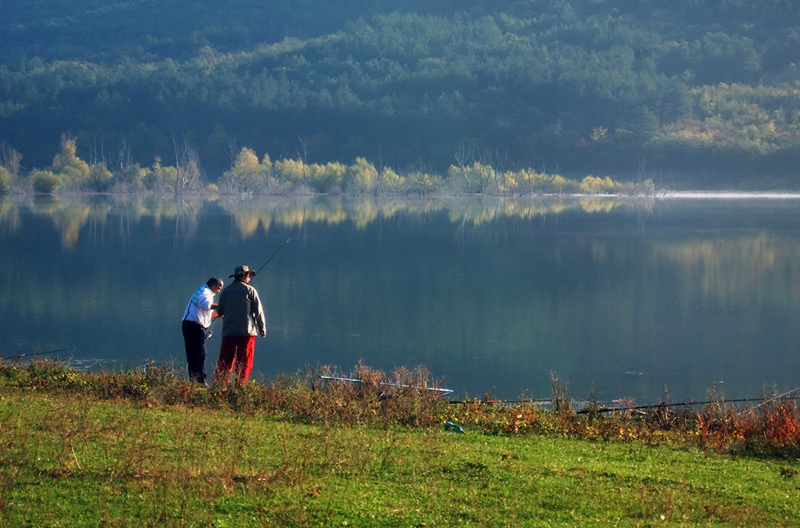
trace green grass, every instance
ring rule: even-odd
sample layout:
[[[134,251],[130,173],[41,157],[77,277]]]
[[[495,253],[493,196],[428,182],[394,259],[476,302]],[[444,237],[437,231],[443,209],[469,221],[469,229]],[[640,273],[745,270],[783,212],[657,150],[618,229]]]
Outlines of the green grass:
[[[653,442],[652,436],[622,434],[623,440],[602,439],[598,434],[616,419],[589,421],[541,414],[522,417],[552,425],[522,434],[508,434],[485,426],[486,416],[434,402],[416,410],[399,395],[392,404],[410,413],[445,412],[464,425],[465,435],[446,431],[441,424],[407,426],[402,414],[388,422],[385,410],[363,395],[346,400],[334,389],[329,404],[318,389],[304,393],[297,384],[282,384],[283,405],[317,395],[321,413],[338,406],[366,408],[337,418],[301,418],[288,411],[255,404],[268,388],[249,386],[232,401],[230,392],[195,388],[156,371],[160,377],[191,394],[190,403],[165,404],[151,395],[172,393],[148,379],[150,397],[141,397],[143,380],[128,372],[128,385],[110,373],[96,378],[51,365],[0,370],[0,525],[9,527],[338,526],[797,526],[800,522],[800,465],[796,459],[760,451],[757,456],[736,455],[743,450],[716,451],[699,447],[698,434],[687,429],[665,441]],[[106,387],[139,386],[134,397],[109,397]],[[581,434],[574,434],[574,423],[584,423]],[[385,419],[368,420],[371,410]]]

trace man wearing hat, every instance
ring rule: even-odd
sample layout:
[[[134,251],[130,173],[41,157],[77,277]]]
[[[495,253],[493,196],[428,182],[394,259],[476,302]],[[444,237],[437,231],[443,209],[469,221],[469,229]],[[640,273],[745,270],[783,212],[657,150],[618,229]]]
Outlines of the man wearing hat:
[[[255,335],[265,337],[267,332],[265,317],[258,293],[249,283],[255,273],[246,266],[238,266],[230,277],[236,279],[221,291],[216,311],[223,320],[221,349],[215,375],[215,383],[226,385],[235,363],[236,371],[236,384],[242,387],[246,383],[253,366]]]

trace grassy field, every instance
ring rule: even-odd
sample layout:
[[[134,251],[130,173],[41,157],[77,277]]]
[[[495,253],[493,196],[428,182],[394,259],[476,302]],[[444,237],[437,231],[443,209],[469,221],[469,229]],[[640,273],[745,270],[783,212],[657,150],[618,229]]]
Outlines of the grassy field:
[[[419,394],[396,394],[391,398],[374,398],[351,387],[322,388],[298,379],[265,387],[253,384],[243,389],[210,389],[190,386],[166,371],[89,375],[53,365],[0,367],[0,526],[19,527],[236,526],[796,526],[800,525],[800,465],[793,449],[747,448],[745,440],[711,444],[701,441],[708,423],[657,428],[629,415],[588,418],[569,410],[543,412],[526,406],[512,407],[510,418],[506,408],[481,411],[479,402],[456,406]],[[463,426],[464,435],[443,426],[448,418]]]

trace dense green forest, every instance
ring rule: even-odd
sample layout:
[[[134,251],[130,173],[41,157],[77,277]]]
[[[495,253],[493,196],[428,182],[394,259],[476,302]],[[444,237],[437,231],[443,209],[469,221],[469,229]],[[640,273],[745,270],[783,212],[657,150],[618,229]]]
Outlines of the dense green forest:
[[[466,169],[491,168],[492,174],[536,172],[582,178],[587,175],[688,185],[795,185],[800,156],[800,4],[795,0],[456,0],[391,2],[383,0],[273,0],[222,0],[214,2],[135,0],[3,0],[0,8],[0,161],[11,178],[22,178],[36,170],[56,173],[70,154],[84,160],[99,180],[130,180],[130,174],[191,166],[197,177],[220,185],[231,182],[238,162],[273,166],[291,159],[304,167],[369,166],[382,173],[439,175],[443,179],[466,177]],[[313,186],[321,191],[334,180],[322,178]]]

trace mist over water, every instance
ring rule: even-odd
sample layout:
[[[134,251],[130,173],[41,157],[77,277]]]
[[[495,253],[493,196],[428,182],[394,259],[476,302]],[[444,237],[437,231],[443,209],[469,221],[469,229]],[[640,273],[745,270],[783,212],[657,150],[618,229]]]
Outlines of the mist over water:
[[[133,369],[148,359],[185,365],[179,319],[192,292],[212,275],[228,278],[238,264],[259,268],[287,238],[291,242],[252,280],[264,302],[269,328],[268,338],[257,340],[254,377],[265,381],[320,365],[337,365],[346,373],[359,362],[391,373],[396,367],[424,365],[458,397],[491,395],[499,398],[550,397],[552,375],[567,383],[573,396],[582,400],[594,392],[602,402],[625,397],[643,403],[659,400],[666,389],[674,401],[702,400],[714,383],[728,398],[759,397],[763,389],[783,391],[799,386],[796,365],[800,331],[800,199],[794,196],[673,196],[654,199],[526,199],[392,200],[329,198],[144,200],[101,197],[66,199],[5,199],[0,204],[0,313],[8,334],[0,343],[2,357],[25,354],[68,359],[83,368]],[[209,343],[208,369],[213,370],[219,350],[220,325]]]

